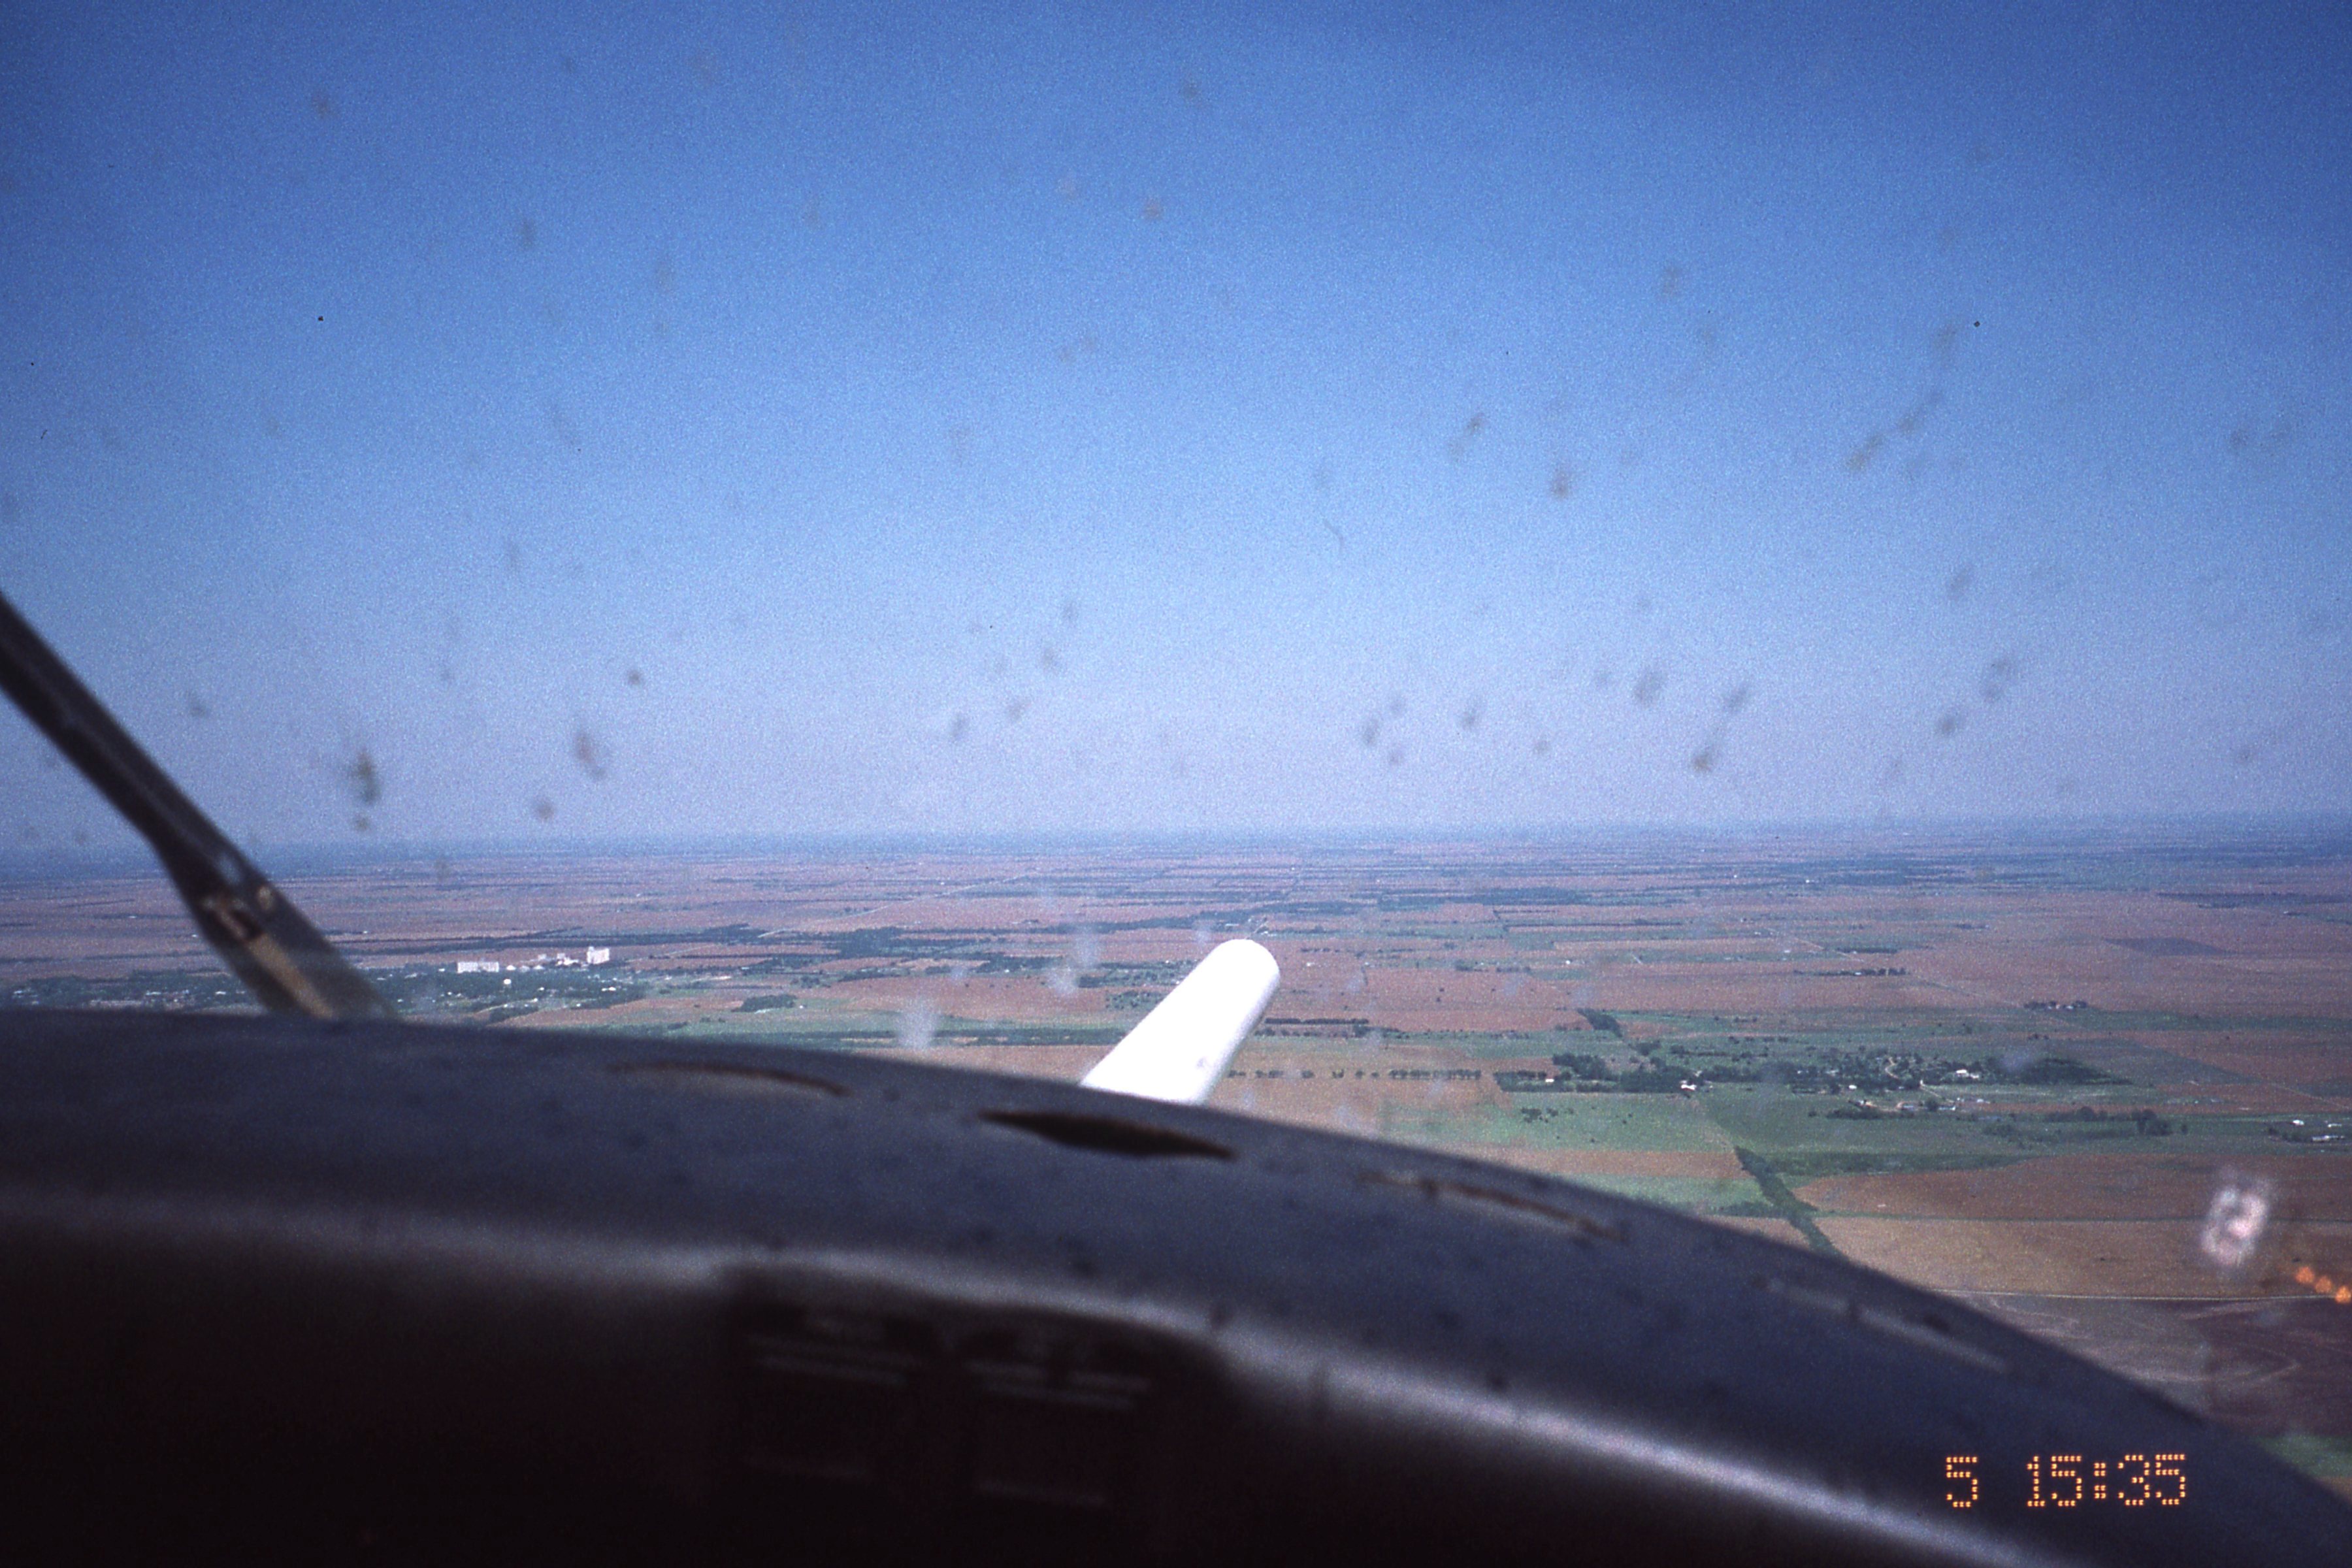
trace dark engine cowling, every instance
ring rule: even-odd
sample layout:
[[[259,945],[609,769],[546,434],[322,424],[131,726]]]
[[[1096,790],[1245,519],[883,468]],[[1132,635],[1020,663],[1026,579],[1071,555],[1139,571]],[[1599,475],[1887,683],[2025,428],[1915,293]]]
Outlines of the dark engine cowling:
[[[271,1019],[0,1013],[0,1451],[13,1552],[83,1559],[228,1551],[257,1558],[711,1560],[1235,1562],[1346,1552],[1363,1560],[2001,1563],[2352,1561],[2352,1510],[2248,1443],[2091,1366],[1937,1298],[1831,1259],[1561,1183],[1416,1151],[1030,1080],[779,1048]],[[2077,1455],[2075,1503],[2029,1505],[2028,1461]]]

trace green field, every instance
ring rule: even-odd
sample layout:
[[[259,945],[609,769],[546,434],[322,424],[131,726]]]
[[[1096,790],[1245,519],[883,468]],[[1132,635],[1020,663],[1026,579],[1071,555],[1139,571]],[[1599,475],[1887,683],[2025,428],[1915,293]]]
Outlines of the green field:
[[[1696,1100],[1680,1096],[1559,1095],[1545,1099],[1573,1103],[1541,1107],[1558,1114],[1531,1121],[1520,1115],[1520,1107],[1484,1105],[1456,1109],[1391,1103],[1382,1107],[1381,1134],[1402,1142],[1435,1147],[1459,1147],[1471,1153],[1481,1146],[1561,1149],[1728,1152],[1730,1143]]]

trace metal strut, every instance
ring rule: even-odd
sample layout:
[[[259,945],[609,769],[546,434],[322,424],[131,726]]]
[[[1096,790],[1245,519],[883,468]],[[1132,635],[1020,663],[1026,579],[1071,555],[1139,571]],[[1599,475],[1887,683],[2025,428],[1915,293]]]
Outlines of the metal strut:
[[[0,689],[147,840],[177,889],[199,930],[229,968],[267,1009],[330,1019],[393,1017],[394,1012],[376,990],[174,784],[7,601],[0,595]]]

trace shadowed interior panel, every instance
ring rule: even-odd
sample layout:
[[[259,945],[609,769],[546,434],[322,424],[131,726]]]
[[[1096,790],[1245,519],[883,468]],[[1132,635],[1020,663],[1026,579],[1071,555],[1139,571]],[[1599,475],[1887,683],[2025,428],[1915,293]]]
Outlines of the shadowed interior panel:
[[[905,1510],[910,1519],[978,1515],[1053,1515],[1087,1527],[1140,1528],[1155,1510],[1147,1490],[1157,1475],[1170,1368],[1148,1350],[1073,1325],[1040,1321],[940,1324],[888,1313],[769,1303],[746,1312],[738,1337],[740,1466],[751,1475]]]

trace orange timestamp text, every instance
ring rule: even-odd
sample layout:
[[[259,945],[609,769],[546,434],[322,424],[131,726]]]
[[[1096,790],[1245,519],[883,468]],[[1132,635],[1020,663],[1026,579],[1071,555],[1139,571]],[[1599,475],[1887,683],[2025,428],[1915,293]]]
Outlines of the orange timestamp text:
[[[2026,1486],[2021,1505],[2030,1509],[2071,1509],[2092,1504],[2112,1504],[2127,1507],[2181,1507],[2188,1496],[2187,1456],[2183,1453],[2126,1454],[2115,1458],[2092,1458],[2081,1454],[2053,1453],[2029,1456],[2024,1462]],[[1972,1510],[1985,1501],[1981,1457],[1973,1453],[1945,1456],[1946,1502],[1954,1510]]]

